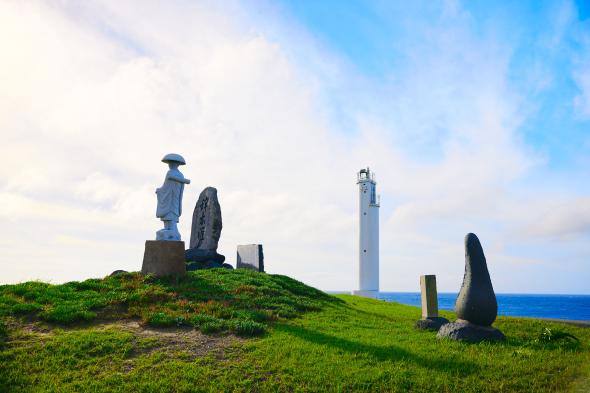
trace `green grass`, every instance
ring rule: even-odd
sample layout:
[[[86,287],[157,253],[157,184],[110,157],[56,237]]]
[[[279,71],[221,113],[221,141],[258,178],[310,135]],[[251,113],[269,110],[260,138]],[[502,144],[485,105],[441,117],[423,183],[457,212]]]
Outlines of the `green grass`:
[[[530,319],[501,318],[494,324],[508,336],[507,342],[471,344],[436,339],[436,332],[414,330],[412,323],[421,316],[419,308],[345,295],[329,296],[289,278],[246,271],[209,270],[195,272],[177,283],[134,275],[53,286],[36,282],[0,287],[0,310],[3,320],[5,343],[0,352],[0,391],[98,391],[143,392],[174,391],[179,392],[206,391],[397,392],[535,392],[588,391],[590,378],[590,329]],[[145,325],[174,336],[148,336],[119,324],[117,319],[139,318]],[[195,336],[184,336],[195,329],[209,334],[203,343],[195,343]],[[227,341],[235,334],[257,337]],[[78,300],[70,291],[82,293]],[[37,304],[31,307],[17,304]]]
[[[140,318],[144,324],[157,327],[190,326],[207,333],[229,331],[239,335],[259,335],[264,333],[268,322],[279,319],[292,318],[305,311],[318,310],[324,302],[333,302],[337,300],[317,290],[285,276],[260,274],[247,270],[208,269],[189,273],[185,278],[166,278],[160,279],[135,273],[122,274],[112,277],[55,285],[39,282],[28,282],[20,284],[0,286],[0,316],[27,316],[32,319],[66,326],[101,319]]]

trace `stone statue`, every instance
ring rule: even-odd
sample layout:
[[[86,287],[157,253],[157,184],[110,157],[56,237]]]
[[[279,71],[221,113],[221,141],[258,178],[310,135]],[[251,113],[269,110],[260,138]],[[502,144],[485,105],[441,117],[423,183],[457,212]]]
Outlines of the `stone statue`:
[[[455,311],[458,318],[456,322],[443,325],[439,331],[437,337],[465,341],[477,342],[485,340],[494,341],[506,340],[504,334],[499,330],[491,326],[497,315],[497,303],[487,266],[486,258],[479,240],[475,234],[470,233],[465,236],[465,272],[462,286],[455,305]]]
[[[164,222],[164,228],[156,232],[156,240],[175,241],[180,241],[181,237],[177,228],[177,224],[182,213],[182,197],[185,184],[190,184],[190,180],[184,178],[183,174],[178,170],[178,166],[186,164],[182,156],[172,153],[165,156],[161,161],[168,164],[169,169],[165,177],[164,184],[156,190],[157,198],[157,207],[156,216]]]

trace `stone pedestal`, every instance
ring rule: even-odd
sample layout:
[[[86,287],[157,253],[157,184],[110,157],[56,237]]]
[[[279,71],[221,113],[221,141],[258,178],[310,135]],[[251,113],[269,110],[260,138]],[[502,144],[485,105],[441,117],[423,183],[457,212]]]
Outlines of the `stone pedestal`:
[[[147,240],[145,246],[145,250],[141,274],[152,274],[156,276],[182,275],[186,274],[184,241],[159,241]]]
[[[237,245],[237,261],[236,268],[245,268],[258,271],[260,272],[264,272],[264,263],[263,248],[261,244],[252,244],[248,245]]]

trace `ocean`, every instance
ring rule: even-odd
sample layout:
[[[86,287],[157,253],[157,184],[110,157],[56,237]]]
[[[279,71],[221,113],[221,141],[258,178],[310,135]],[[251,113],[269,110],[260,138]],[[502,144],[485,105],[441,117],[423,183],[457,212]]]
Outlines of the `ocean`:
[[[543,318],[551,318],[571,320],[581,320],[590,321],[590,295],[554,295],[532,294],[496,294],[498,305],[498,314],[504,316],[513,316]],[[393,301],[401,303],[421,307],[421,302],[420,293],[404,292],[380,292],[378,298],[387,301]],[[458,293],[439,293],[438,297],[439,309],[444,310],[452,310]]]

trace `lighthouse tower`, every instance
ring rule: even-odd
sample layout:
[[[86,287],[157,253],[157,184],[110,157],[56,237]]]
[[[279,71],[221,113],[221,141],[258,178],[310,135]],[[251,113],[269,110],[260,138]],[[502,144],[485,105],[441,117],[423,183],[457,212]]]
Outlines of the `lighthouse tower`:
[[[368,168],[359,170],[357,177],[357,183],[359,186],[359,289],[352,292],[355,295],[370,297],[376,297],[379,291],[379,211],[380,203],[378,195],[376,193],[376,182],[373,174]]]

